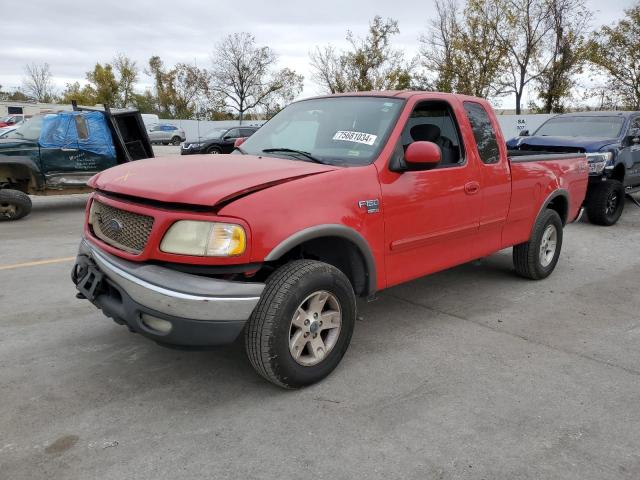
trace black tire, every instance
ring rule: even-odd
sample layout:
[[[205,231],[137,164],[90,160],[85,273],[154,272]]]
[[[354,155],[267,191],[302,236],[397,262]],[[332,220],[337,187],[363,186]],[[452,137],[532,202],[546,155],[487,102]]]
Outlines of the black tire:
[[[180,145],[180,144],[182,141],[182,139],[178,136],[174,136],[172,139],[172,144],[175,146]]]
[[[0,221],[17,220],[24,217],[30,213],[32,208],[32,201],[28,195],[20,191],[8,189],[2,189],[0,192]]]
[[[247,324],[245,332],[245,346],[248,357],[255,370],[267,380],[281,387],[290,389],[299,388],[320,381],[332,372],[340,362],[350,343],[356,319],[356,302],[353,289],[348,279],[340,270],[326,263],[308,260],[295,260],[281,267],[269,277],[264,291]],[[318,291],[330,292],[338,301],[342,317],[342,323],[334,346],[319,363],[311,366],[305,366],[298,363],[290,352],[289,347],[291,324],[295,312],[309,296]]]
[[[221,154],[222,152],[221,148],[216,146],[211,146],[213,147],[209,147],[206,151],[207,154]]]
[[[618,222],[624,210],[625,198],[625,193],[623,183],[617,180],[606,180],[606,181],[593,185],[591,191],[588,196],[586,208],[588,217],[591,223],[603,226],[611,226]]]
[[[518,274],[523,277],[534,280],[539,280],[548,277],[554,270],[558,261],[561,250],[563,238],[563,225],[559,215],[556,211],[549,209],[545,209],[539,216],[535,223],[530,241],[514,246],[513,251],[513,260],[515,269]],[[551,225],[555,228],[556,240],[555,250],[549,264],[544,265],[541,259],[541,250],[543,247],[543,237]]]

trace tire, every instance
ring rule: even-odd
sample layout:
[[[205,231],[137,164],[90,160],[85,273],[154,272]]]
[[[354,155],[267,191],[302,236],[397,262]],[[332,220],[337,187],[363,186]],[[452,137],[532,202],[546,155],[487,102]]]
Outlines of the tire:
[[[206,151],[207,154],[221,154],[222,152],[222,151],[219,147],[213,146],[211,147],[209,147]]]
[[[180,145],[180,144],[182,141],[180,137],[176,136],[175,135],[172,139],[171,143],[175,146]]]
[[[549,209],[545,209],[539,216],[535,223],[530,241],[514,246],[513,251],[513,261],[516,272],[522,277],[534,280],[539,280],[548,277],[554,270],[558,261],[561,250],[563,238],[563,225],[559,215],[556,211]],[[549,238],[549,232],[553,232],[553,236]],[[555,244],[552,245],[553,238],[555,238]],[[543,248],[545,251],[543,255]]]
[[[32,203],[30,197],[26,194],[20,191],[8,189],[2,189],[0,192],[0,221],[17,220],[24,217],[30,213],[32,208]]]
[[[308,260],[295,260],[281,267],[269,277],[262,295],[247,324],[245,331],[245,346],[248,358],[256,371],[267,380],[281,387],[291,389],[303,387],[320,381],[332,372],[340,362],[350,343],[356,319],[356,301],[353,289],[348,279],[340,270],[326,263]],[[313,302],[317,300],[325,307],[313,309]],[[317,350],[322,354],[316,355],[313,351],[318,344],[323,346]],[[319,297],[325,294],[329,297],[323,304]],[[321,312],[317,317],[313,315],[313,310]],[[298,353],[298,359],[294,358],[294,348]],[[335,322],[338,326],[326,326]],[[335,320],[338,311],[339,322]],[[317,336],[321,343],[315,343]],[[297,314],[304,311],[304,315]]]
[[[589,194],[586,208],[588,217],[591,223],[603,226],[611,226],[618,222],[624,210],[625,196],[624,186],[619,180],[607,180],[593,186],[593,190]]]

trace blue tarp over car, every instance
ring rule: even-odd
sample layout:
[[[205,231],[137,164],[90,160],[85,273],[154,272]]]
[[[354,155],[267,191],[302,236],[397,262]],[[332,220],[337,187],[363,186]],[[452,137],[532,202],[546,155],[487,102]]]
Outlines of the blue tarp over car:
[[[44,116],[42,124],[42,128],[39,139],[40,146],[44,148],[76,148],[94,153],[103,156],[116,158],[116,153],[110,129],[103,113],[95,111],[74,111],[70,112],[62,112]]]

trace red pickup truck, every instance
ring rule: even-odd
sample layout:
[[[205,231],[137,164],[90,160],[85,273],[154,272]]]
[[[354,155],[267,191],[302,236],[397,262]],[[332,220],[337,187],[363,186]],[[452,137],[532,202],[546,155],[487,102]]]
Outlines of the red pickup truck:
[[[88,184],[95,189],[88,203],[84,234],[72,276],[80,294],[117,322],[161,344],[200,347],[232,343],[243,331],[248,357],[258,373],[277,385],[293,389],[321,380],[338,365],[350,342],[356,318],[356,297],[370,298],[380,290],[512,247],[516,273],[531,279],[544,279],[554,270],[561,250],[564,224],[577,219],[588,183],[588,165],[584,154],[530,155],[520,151],[511,159],[492,108],[485,100],[458,95],[417,92],[355,93],[309,99],[291,104],[228,155],[141,160],[98,173]]]

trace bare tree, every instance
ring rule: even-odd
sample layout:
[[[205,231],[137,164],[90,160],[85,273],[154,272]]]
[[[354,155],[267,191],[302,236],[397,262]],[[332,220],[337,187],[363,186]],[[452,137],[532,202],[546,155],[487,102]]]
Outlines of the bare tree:
[[[268,46],[258,46],[253,35],[244,32],[229,35],[218,45],[212,57],[212,63],[213,67],[210,88],[212,92],[221,95],[225,100],[230,108],[238,112],[241,123],[246,113],[266,103],[270,96],[287,91],[293,96],[297,95],[302,89],[303,77],[288,69],[273,71],[278,59],[276,55]]]
[[[323,47],[316,46],[315,50],[310,53],[310,64],[312,68],[312,78],[316,84],[320,85],[330,93],[346,92],[347,88],[347,84],[344,60],[331,44]]]
[[[491,0],[476,0],[461,14],[456,0],[436,0],[436,18],[431,22],[428,32],[420,37],[422,62],[427,71],[427,86],[431,89],[448,92],[455,92],[487,98],[500,97],[505,91],[506,49],[493,27],[502,14]]]
[[[551,63],[551,59],[543,60],[545,40],[553,29],[553,13],[552,2],[548,0],[495,0],[490,3],[495,11],[501,12],[498,16],[491,17],[491,11],[486,8],[488,3],[484,0],[469,0],[467,8],[474,10],[475,14],[484,18],[507,52],[507,86],[506,93],[514,94],[516,101],[516,113],[520,115],[524,90],[532,82],[536,81],[547,69]]]
[[[23,89],[26,95],[38,101],[38,102],[49,103],[53,101],[55,97],[55,92],[52,79],[53,77],[48,63],[38,64],[33,63],[25,66],[25,73],[26,75],[23,82]]]

